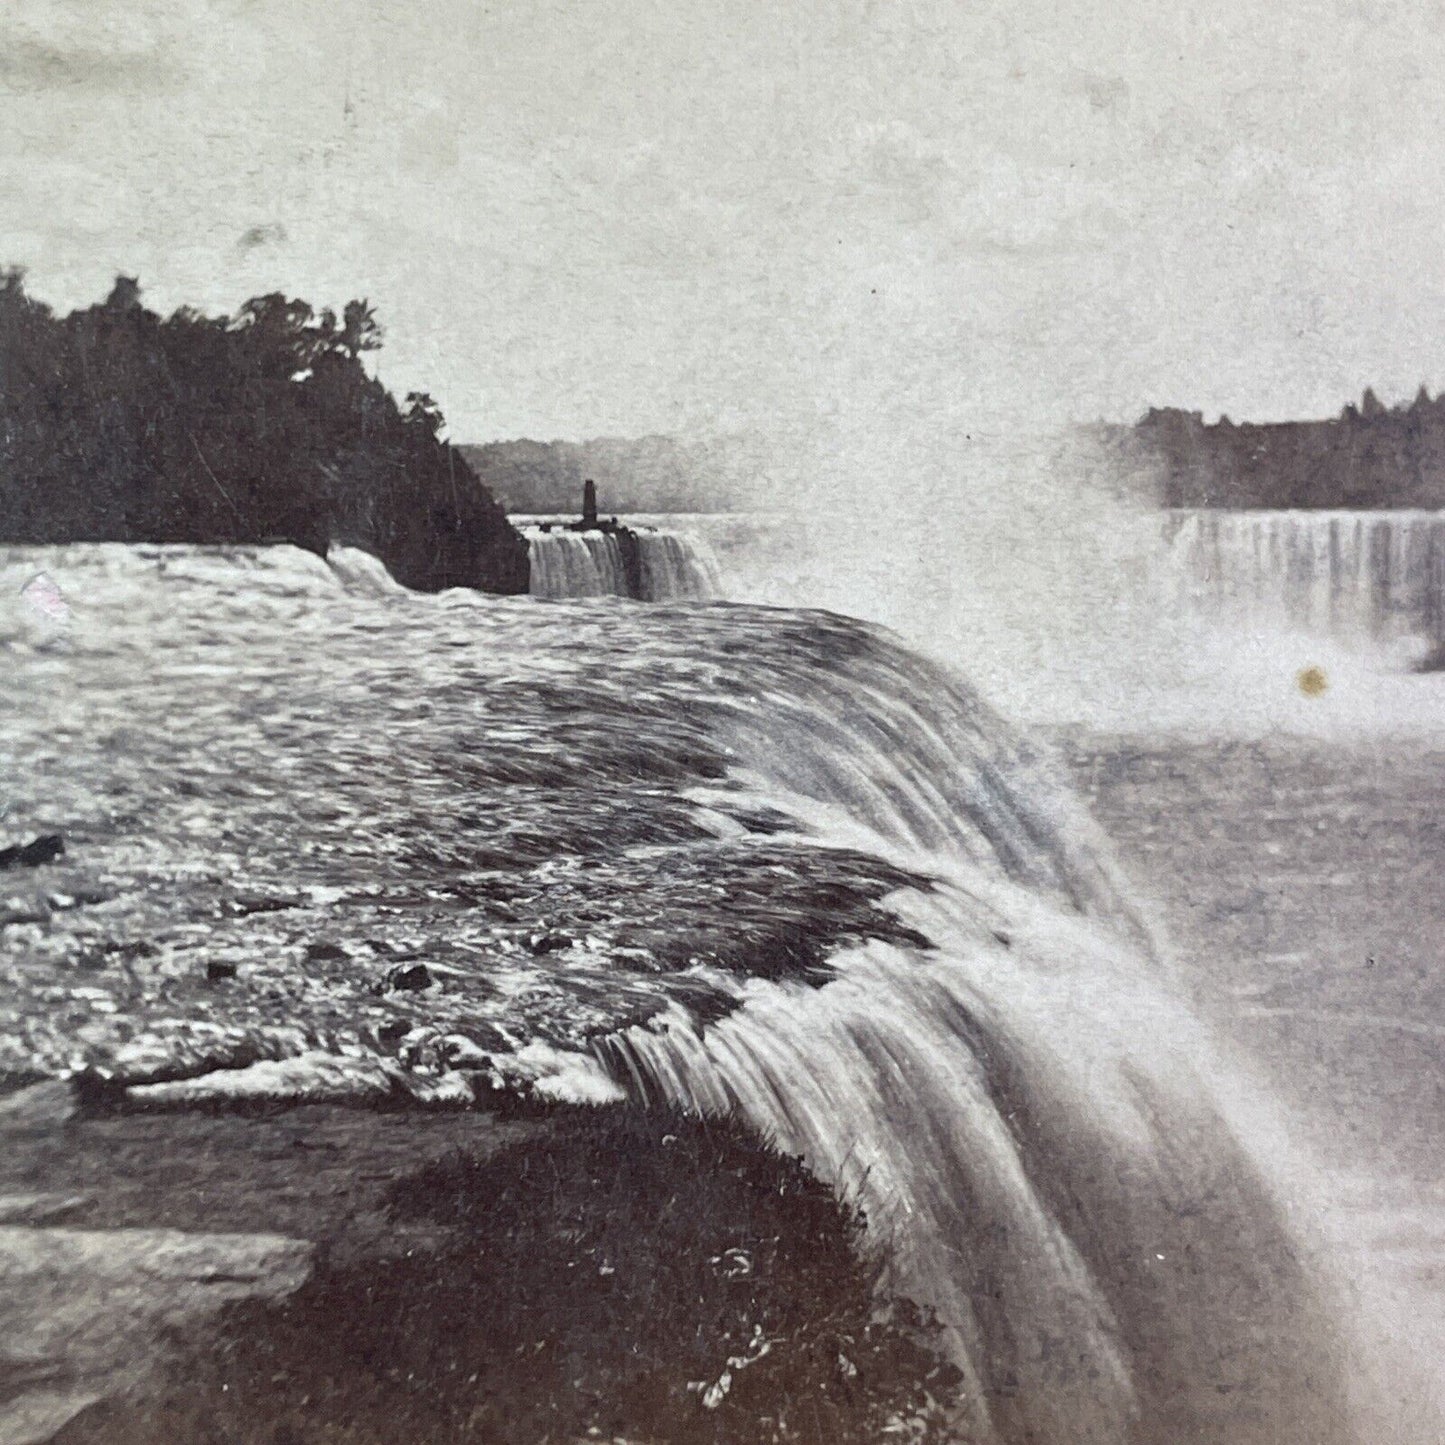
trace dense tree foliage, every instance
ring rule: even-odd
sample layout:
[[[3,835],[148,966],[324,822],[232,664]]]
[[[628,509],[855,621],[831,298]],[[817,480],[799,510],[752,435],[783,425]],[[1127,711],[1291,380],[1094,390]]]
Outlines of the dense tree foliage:
[[[276,293],[247,301],[235,316],[208,317],[186,308],[165,319],[144,308],[136,280],[120,277],[104,303],[60,317],[25,292],[21,273],[0,272],[0,538],[21,543],[93,540],[214,543],[286,540],[322,553],[333,540],[361,545],[377,553],[404,584],[429,590],[457,584],[510,593],[527,589],[526,546],[462,456],[442,439],[443,418],[430,396],[412,392],[402,406],[364,368],[362,356],[380,346],[381,331],[369,304],[352,300],[339,317]]]
[[[1423,385],[1411,403],[1385,407],[1373,389],[1366,389],[1359,403],[1346,405],[1338,416],[1328,420],[1238,425],[1225,416],[1213,424],[1205,423],[1200,412],[1153,408],[1131,429],[1105,429],[1110,439],[1152,467],[1159,478],[1162,500],[1168,506],[1297,509],[1366,508],[1445,508],[1445,395],[1432,400]]]

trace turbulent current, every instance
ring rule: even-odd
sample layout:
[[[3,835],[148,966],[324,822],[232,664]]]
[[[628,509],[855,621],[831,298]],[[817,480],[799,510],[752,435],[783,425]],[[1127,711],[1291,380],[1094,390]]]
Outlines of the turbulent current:
[[[287,548],[230,551],[94,546],[7,552],[1,725],[7,834],[63,833],[65,858],[5,887],[0,1070],[79,1074],[97,1087],[160,1105],[220,1096],[378,1095],[465,1103],[503,1087],[599,1102],[632,1098],[741,1115],[862,1207],[894,1288],[937,1310],[964,1373],[959,1438],[986,1442],[1290,1442],[1313,1445],[1350,1438],[1330,1299],[1292,1222],[1267,1115],[1163,984],[1156,949],[1096,830],[1031,743],[1002,722],[956,674],[911,654],[881,629],[828,614],[744,606],[412,596],[355,553],[323,562]]]

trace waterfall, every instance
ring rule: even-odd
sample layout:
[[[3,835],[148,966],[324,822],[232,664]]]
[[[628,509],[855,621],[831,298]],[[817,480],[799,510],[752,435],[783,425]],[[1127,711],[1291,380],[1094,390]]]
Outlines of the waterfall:
[[[1352,1361],[1306,1239],[1283,1130],[1167,985],[1165,964],[1094,823],[1052,776],[1046,754],[994,714],[956,673],[910,652],[881,628],[828,613],[737,605],[669,608],[663,627],[644,607],[515,601],[469,592],[388,595],[364,560],[274,549],[112,548],[20,549],[0,562],[13,604],[36,576],[74,611],[61,647],[19,639],[0,678],[4,752],[29,764],[13,771],[14,817],[49,818],[56,801],[125,794],[148,830],[141,850],[127,826],[86,846],[148,939],[161,886],[170,930],[162,954],[117,968],[40,974],[19,1064],[45,1073],[77,1055],[71,979],[115,1008],[85,1012],[84,1057],[114,1080],[197,1099],[399,1094],[456,1104],[494,1077],[549,1098],[617,1098],[742,1117],[861,1207],[893,1288],[936,1311],[964,1378],[959,1434],[973,1445],[1331,1445],[1353,1438],[1343,1398]],[[420,1065],[364,1030],[393,941],[447,981],[425,1003],[447,1033]],[[168,989],[222,947],[243,965],[234,987],[208,991],[196,1017]],[[586,559],[595,579],[617,535],[543,533],[542,562]],[[286,901],[283,911],[217,913],[216,881],[237,874],[237,840],[245,840],[245,894]],[[281,1029],[265,1022],[247,985],[301,972]],[[492,878],[501,861],[510,893],[505,913],[449,892],[461,875]],[[53,914],[47,940],[92,948],[93,910]],[[797,965],[789,941],[840,938],[825,968]],[[373,893],[395,863],[377,842],[409,850],[403,893]],[[872,880],[888,929],[858,922],[860,880]],[[341,945],[358,969],[307,962],[310,939]],[[526,939],[566,924],[566,947],[539,952]],[[295,667],[299,638],[327,665]]]
[[[650,529],[637,531],[643,594],[643,600],[656,601],[704,599],[720,596],[722,588],[718,564],[708,545],[694,534]]]
[[[655,602],[712,598],[720,593],[719,567],[707,543],[692,534],[665,529],[621,527],[615,530],[572,531],[564,527],[524,527],[529,546],[531,566],[530,595],[554,599],[617,596]]]
[[[619,539],[614,533],[556,531],[527,531],[531,569],[529,590],[532,596],[556,599],[630,595]]]
[[[1323,1445],[1351,1437],[1330,1294],[1292,1225],[1282,1183],[1284,1136],[1266,1107],[1166,986],[1148,934],[1118,895],[1106,849],[1086,819],[959,681],[898,650],[879,658],[869,647],[822,667],[801,648],[763,693],[732,705],[732,747],[760,801],[790,813],[813,837],[887,858],[931,879],[888,900],[920,943],[864,943],[834,956],[835,977],[820,987],[752,978],[731,1014],[709,1023],[676,1000],[655,1017],[598,1041],[599,1062],[638,1101],[713,1116],[736,1113],[862,1208],[896,1290],[935,1310],[966,1383],[958,1408],[961,1438],[990,1445],[1175,1445]]]
[[[889,1285],[937,1310],[966,1381],[962,1409],[970,1441],[1113,1445],[1117,1442],[1312,1445],[1347,1439],[1325,1305],[1259,1164],[1239,1142],[1226,1093],[1234,1082],[1168,994],[1093,929],[1015,910],[1006,934],[965,891],[948,885],[908,913],[937,946],[931,955],[874,943],[841,960],[841,977],[819,990],[755,982],[738,1012],[704,1030],[677,1008],[649,1027],[634,1027],[604,1045],[601,1057],[638,1098],[714,1116],[734,1111],[860,1204],[890,1262]]]
[[[1254,628],[1287,628],[1358,643],[1414,635],[1435,642],[1445,641],[1445,512],[1244,511],[1198,510],[1171,513],[1173,580],[1181,602]]]
[[[349,591],[376,598],[403,595],[406,590],[394,579],[384,563],[371,553],[363,549],[345,545],[333,544],[328,551],[326,561],[342,586]]]

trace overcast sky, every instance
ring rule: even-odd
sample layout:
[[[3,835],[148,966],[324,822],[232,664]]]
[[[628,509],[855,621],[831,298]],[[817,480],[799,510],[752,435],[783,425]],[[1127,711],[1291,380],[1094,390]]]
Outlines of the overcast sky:
[[[231,309],[248,295],[279,288],[323,305],[369,296],[388,330],[381,373],[396,389],[432,389],[460,440],[764,426],[775,417],[995,420],[1010,415],[1131,417],[1152,401],[1251,418],[1328,414],[1370,382],[1388,399],[1445,385],[1445,5],[1374,0],[1047,3],[1043,0],[877,1],[739,0],[6,0],[0,30],[0,258],[27,265],[35,292],[64,307],[102,297],[116,271],[139,274],[152,305]]]

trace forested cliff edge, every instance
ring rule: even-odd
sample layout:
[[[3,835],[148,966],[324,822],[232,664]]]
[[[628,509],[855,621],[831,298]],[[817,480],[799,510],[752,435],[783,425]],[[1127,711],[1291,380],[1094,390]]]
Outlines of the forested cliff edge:
[[[1432,399],[1423,385],[1411,403],[1387,407],[1367,388],[1360,403],[1346,405],[1338,416],[1322,420],[1236,424],[1226,416],[1207,424],[1199,412],[1153,407],[1133,427],[1105,426],[1094,429],[1099,438],[1151,477],[1162,505],[1179,508],[1217,507],[1251,509],[1445,509],[1445,395]]]
[[[527,546],[461,454],[444,439],[442,413],[426,393],[411,392],[401,405],[362,363],[383,339],[373,310],[365,301],[350,301],[339,316],[276,293],[251,299],[233,316],[208,316],[186,307],[164,319],[144,306],[136,279],[120,277],[105,302],[61,316],[27,293],[20,270],[0,271],[0,541],[20,543],[99,541],[214,544],[288,541],[322,554],[335,541],[374,551],[403,585],[426,590],[462,585],[507,594],[527,591]]]

